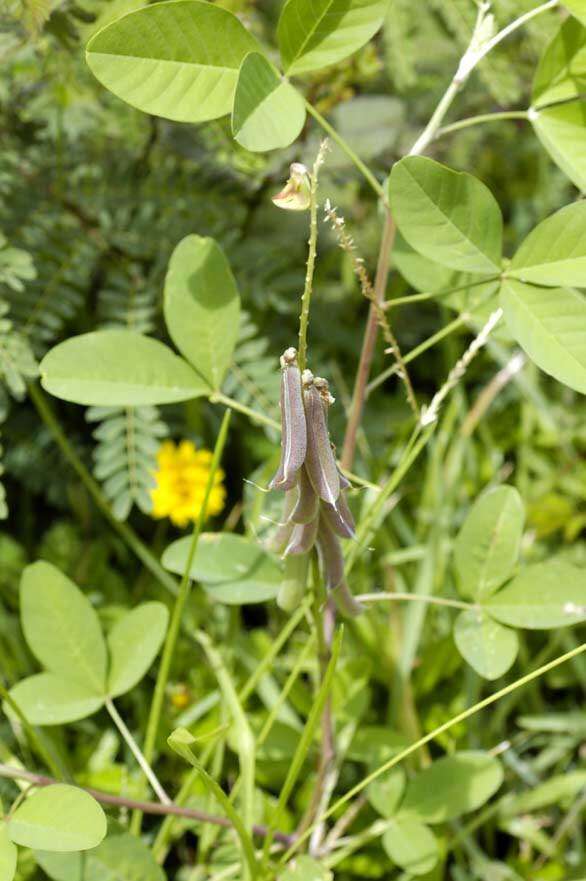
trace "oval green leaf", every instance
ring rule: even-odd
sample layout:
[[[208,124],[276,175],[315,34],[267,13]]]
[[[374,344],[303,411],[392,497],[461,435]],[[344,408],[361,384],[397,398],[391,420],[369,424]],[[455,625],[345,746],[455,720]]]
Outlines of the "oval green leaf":
[[[201,382],[206,384],[208,395],[211,390],[218,390],[230,365],[239,330],[240,312],[240,299],[237,287],[228,262],[221,248],[212,238],[189,235],[177,245],[171,257],[165,283],[164,311],[169,332],[176,346],[194,367]]]
[[[456,620],[454,631],[454,638],[461,655],[479,675],[488,680],[495,680],[508,671],[514,662],[518,651],[518,638],[516,632],[499,624],[482,611],[466,610],[461,613]]]
[[[501,303],[508,328],[513,336],[539,368],[576,391],[586,393],[586,299],[580,292],[566,288],[547,288],[532,286],[510,279],[505,281],[501,289]]]
[[[367,788],[366,793],[370,805],[382,816],[386,818],[390,818],[394,816],[399,806],[405,787],[406,779],[404,769],[397,767],[386,774],[373,781]]]
[[[141,605],[125,614],[116,622],[107,636],[110,664],[108,679],[108,693],[112,698],[129,691],[142,679],[152,664],[162,644],[168,624],[169,614],[166,606],[159,602],[149,602]]]
[[[569,17],[561,26],[541,57],[533,82],[532,99],[535,108],[548,104],[576,97],[586,92],[586,29],[575,18]]]
[[[36,851],[35,856],[39,864],[49,877],[57,881],[114,881],[166,881],[166,876],[153,857],[152,852],[141,839],[128,833],[110,834],[100,845],[83,856],[76,854],[58,854]]]
[[[317,70],[336,63],[359,49],[372,38],[382,25],[388,5],[387,0],[287,0],[280,16],[277,33],[282,62],[286,73],[297,74]]]
[[[572,101],[567,103],[530,111],[530,118],[536,134],[554,162],[582,192],[586,190],[586,101]]]
[[[97,711],[104,703],[103,698],[88,690],[87,686],[76,681],[49,673],[42,673],[24,679],[11,689],[10,694],[29,722],[34,725],[60,725],[88,717]],[[5,707],[5,712],[10,712],[10,707]]]
[[[538,225],[526,238],[512,259],[507,275],[525,282],[541,285],[586,287],[586,201],[578,201],[561,209]]]
[[[86,850],[96,847],[106,835],[106,817],[100,805],[90,794],[76,787],[62,784],[56,784],[37,791],[23,802],[9,818],[8,835],[13,842],[22,846],[55,852],[65,852]]]
[[[417,876],[424,875],[431,871],[439,859],[439,849],[437,839],[429,827],[418,821],[407,817],[396,817],[383,835],[382,842],[384,849],[392,861],[398,866],[406,870],[410,876]]]
[[[484,752],[474,751],[464,751],[452,756],[448,756],[438,760],[408,783],[405,796],[401,808],[401,813],[408,813],[420,820],[431,824],[446,822],[476,809],[484,804],[500,787],[503,777],[502,767],[497,759]]]
[[[473,505],[455,541],[454,556],[459,588],[462,595],[480,601],[494,593],[509,577],[518,559],[524,523],[524,510],[522,501],[516,489],[510,486],[500,486],[483,493]]]
[[[565,562],[553,559],[527,567],[508,585],[485,604],[486,609],[492,617],[503,624],[528,629],[553,629],[586,621],[586,572]]]
[[[51,672],[62,678],[78,683],[90,694],[104,695],[107,663],[106,646],[97,615],[91,604],[77,586],[53,565],[41,560],[26,567],[23,573],[20,592],[22,628],[27,642],[35,657]]]
[[[404,158],[394,165],[389,180],[389,199],[399,230],[407,242],[417,251],[437,263],[462,271],[483,274],[494,274],[500,272],[502,241],[502,216],[498,205],[491,192],[480,180],[466,173],[457,172],[433,160],[417,156]]]
[[[251,151],[261,152],[289,146],[299,135],[303,127],[306,116],[305,104],[301,95],[291,84],[281,78],[267,59],[261,54],[254,52],[246,56],[239,71],[232,114],[232,131],[235,138],[242,146]]]
[[[100,82],[118,97],[132,106],[151,114],[178,121],[195,123],[218,118],[231,112],[239,66],[246,54],[259,46],[234,14],[216,5],[200,0],[172,0],[151,5],[128,14],[104,28],[89,41],[86,56],[89,67]]]
[[[586,0],[563,0],[563,5],[586,26]]]
[[[281,570],[271,556],[267,555],[256,542],[241,536],[228,533],[203,533],[200,537],[195,557],[190,570],[191,578],[200,582],[205,590],[213,599],[226,604],[242,604],[262,602],[275,597],[279,590],[282,577]],[[191,539],[187,536],[171,544],[165,551],[162,558],[163,567],[176,574],[182,575],[187,563]]]
[[[311,857],[303,854],[294,857],[292,861],[283,872],[278,875],[278,881],[332,881],[333,877],[333,873]]]
[[[0,878],[4,881],[12,881],[16,872],[17,856],[17,849],[8,836],[7,828],[4,823],[0,823]]]
[[[70,338],[49,351],[42,361],[40,367],[42,386],[52,394],[64,400],[88,406],[138,406],[178,402],[209,394],[209,389],[191,367],[159,341],[128,330],[103,330]]]

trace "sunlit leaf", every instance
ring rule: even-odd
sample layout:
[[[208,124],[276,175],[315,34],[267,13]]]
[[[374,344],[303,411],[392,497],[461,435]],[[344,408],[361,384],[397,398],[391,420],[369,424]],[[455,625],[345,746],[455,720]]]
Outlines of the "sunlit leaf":
[[[387,7],[387,0],[286,0],[278,24],[278,39],[284,70],[289,74],[298,74],[319,69],[336,63],[354,52],[370,40],[382,25]]]
[[[50,673],[42,673],[24,679],[11,689],[10,694],[31,724],[36,725],[59,725],[88,717],[97,711],[105,701],[85,685],[72,679]]]
[[[108,693],[114,697],[130,690],[142,679],[152,664],[163,642],[169,617],[167,608],[161,602],[149,602],[141,605],[122,616],[114,625],[108,635],[107,640],[110,659],[110,665],[108,677]]]
[[[99,695],[104,694],[107,663],[105,643],[97,615],[90,602],[74,583],[54,566],[43,561],[38,561],[25,569],[22,577],[20,593],[22,626],[27,643],[38,660],[51,672],[58,676],[78,683],[86,689],[89,694]]]
[[[278,881],[332,881],[333,877],[333,873],[311,857],[303,854],[295,856],[283,872],[278,875]]]
[[[483,274],[494,274],[500,271],[502,240],[502,216],[498,205],[491,192],[481,181],[469,174],[455,171],[430,159],[415,156],[405,158],[394,165],[389,180],[389,199],[394,216],[401,234],[413,248],[431,260],[457,270]]]
[[[586,26],[586,0],[563,0],[563,5]]]
[[[505,627],[490,618],[484,611],[466,610],[457,617],[454,628],[454,638],[458,649],[464,658],[481,677],[492,680],[504,675],[514,662],[518,651],[518,638],[515,631]]]
[[[507,271],[507,275],[525,282],[541,285],[586,287],[586,201],[578,201],[563,208],[539,224],[525,239],[515,254]]]
[[[537,108],[544,105],[578,96],[586,91],[586,29],[576,19],[569,17],[561,26],[541,57],[534,79],[532,97],[533,106]]]
[[[0,822],[0,878],[4,881],[12,881],[16,871],[17,855],[17,850],[13,842],[10,840],[5,823]]]
[[[137,406],[168,403],[186,400],[209,393],[209,388],[194,369],[159,341],[128,330],[112,330],[93,332],[70,338],[49,351],[40,366],[42,384],[51,394],[68,401],[89,406]]]
[[[248,150],[260,152],[289,146],[299,135],[304,125],[306,114],[303,98],[295,88],[278,74],[268,60],[262,54],[254,52],[247,55],[240,68],[236,89],[232,114],[232,131],[236,140]]]
[[[386,818],[392,817],[396,812],[400,803],[405,787],[405,773],[403,769],[399,767],[394,769],[370,783],[366,791],[368,800],[372,807],[382,816]]]
[[[495,793],[502,783],[503,775],[502,767],[497,759],[484,752],[462,751],[435,761],[430,767],[421,772],[408,783],[404,799],[401,806],[401,813],[409,814],[424,822],[431,823],[442,823],[474,810],[481,806]]]
[[[101,807],[90,794],[76,787],[62,784],[55,784],[35,792],[24,801],[9,818],[8,833],[14,843],[27,847],[58,852],[64,852],[86,850],[97,846],[103,839],[106,833],[106,817]]]
[[[576,186],[582,191],[586,190],[586,101],[573,101],[568,103],[552,106],[538,110],[532,110],[530,116],[532,124],[538,137],[552,159]]]
[[[586,621],[586,571],[559,560],[552,559],[525,568],[512,582],[486,602],[485,608],[497,621],[512,626],[529,629],[553,629]]]
[[[232,272],[223,251],[213,239],[189,234],[178,244],[172,254],[165,282],[165,318],[171,337],[178,348],[194,367],[201,382],[207,386],[207,391],[219,389],[230,363],[238,335],[240,315],[240,298]]]
[[[437,839],[429,827],[415,819],[400,816],[393,819],[389,827],[385,832],[382,839],[383,846],[390,859],[398,866],[406,870],[410,876],[424,875],[431,871],[438,861],[439,851]]]
[[[454,547],[454,557],[460,591],[465,596],[480,600],[492,594],[510,576],[518,558],[524,523],[524,510],[522,501],[517,490],[510,486],[501,486],[489,490],[480,496],[473,505],[456,539]]]
[[[87,47],[87,63],[99,81],[117,96],[133,106],[148,113],[174,120],[193,123],[217,118],[230,113],[240,65],[246,54],[259,46],[235,15],[217,5],[199,0],[174,0],[148,6],[133,12],[108,25],[91,39]]]
[[[506,322],[512,335],[536,364],[544,371],[575,390],[586,393],[586,298],[579,292],[566,288],[548,288],[532,286],[509,278],[501,287],[501,301]]]

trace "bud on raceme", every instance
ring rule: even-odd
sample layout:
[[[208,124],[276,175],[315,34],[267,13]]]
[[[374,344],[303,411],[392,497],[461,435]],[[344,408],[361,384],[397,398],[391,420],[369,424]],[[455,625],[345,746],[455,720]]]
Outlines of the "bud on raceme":
[[[316,548],[325,584],[344,614],[356,615],[363,609],[353,598],[345,579],[343,553],[339,538],[352,539],[355,534],[355,525],[344,491],[351,485],[338,469],[328,430],[328,411],[334,400],[325,379],[314,377],[310,370],[300,371],[295,348],[288,348],[281,357],[281,390],[280,399],[282,432],[280,464],[268,488],[286,492],[282,520],[267,544],[267,549],[279,554],[285,559],[284,579],[276,602],[288,612],[299,604],[306,586],[311,551]]]
[[[278,207],[286,210],[297,211],[304,211],[309,209],[311,201],[311,180],[309,172],[305,165],[298,163],[292,163],[290,167],[290,176],[283,190],[272,198],[273,203]]]

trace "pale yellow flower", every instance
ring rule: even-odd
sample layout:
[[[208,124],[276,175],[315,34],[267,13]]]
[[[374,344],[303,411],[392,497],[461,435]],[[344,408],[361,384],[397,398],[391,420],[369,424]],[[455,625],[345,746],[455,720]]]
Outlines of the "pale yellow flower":
[[[203,504],[213,454],[207,449],[197,450],[194,443],[186,439],[176,444],[172,441],[166,441],[162,443],[157,455],[158,469],[153,475],[157,485],[150,491],[153,505],[152,516],[156,518],[169,517],[174,524],[181,528],[198,518]],[[219,514],[224,507],[226,492],[223,482],[224,472],[219,468],[214,475],[214,483],[208,500],[207,513],[209,517]]]

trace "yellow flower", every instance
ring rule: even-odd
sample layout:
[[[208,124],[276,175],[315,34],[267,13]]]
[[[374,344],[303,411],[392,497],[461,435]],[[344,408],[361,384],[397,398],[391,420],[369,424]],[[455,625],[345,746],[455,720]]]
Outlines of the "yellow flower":
[[[190,520],[194,521],[198,518],[203,504],[213,454],[207,449],[198,450],[192,441],[183,440],[177,445],[170,440],[162,443],[157,454],[158,470],[153,474],[157,485],[150,491],[153,505],[152,516],[156,518],[169,517],[174,524],[183,529]],[[222,482],[224,477],[223,469],[217,469],[207,508],[207,515],[212,516],[217,515],[224,507],[226,492]]]

